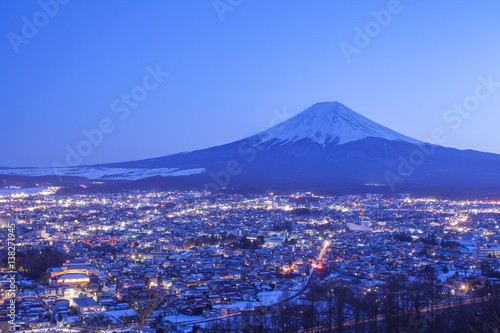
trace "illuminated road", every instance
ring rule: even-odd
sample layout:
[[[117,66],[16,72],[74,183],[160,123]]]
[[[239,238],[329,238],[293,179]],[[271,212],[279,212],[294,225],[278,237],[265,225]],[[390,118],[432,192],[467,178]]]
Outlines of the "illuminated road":
[[[318,262],[323,260],[323,258],[330,244],[330,241],[326,240],[323,243],[323,245],[319,255],[318,256],[317,260]]]
[[[286,302],[295,298],[299,296],[305,291],[309,288],[310,282],[313,277],[316,273],[317,267],[317,265],[313,265],[308,276],[305,284],[294,294],[286,298],[281,300],[275,304],[269,307],[271,307]],[[319,254],[318,255],[315,263],[319,263],[323,258],[330,244],[330,241],[326,240],[324,240],[322,247]]]

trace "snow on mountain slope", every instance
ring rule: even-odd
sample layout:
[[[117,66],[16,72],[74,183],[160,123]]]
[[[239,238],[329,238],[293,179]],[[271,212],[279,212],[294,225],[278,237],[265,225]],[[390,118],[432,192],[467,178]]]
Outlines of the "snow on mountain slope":
[[[185,169],[183,170],[176,168],[154,168],[150,169],[138,168],[118,168],[96,167],[69,167],[65,168],[60,168],[11,168],[0,170],[0,174],[7,175],[36,176],[44,176],[51,175],[84,177],[89,179],[102,180],[136,180],[154,176],[163,176],[167,177],[180,176],[184,176],[201,173],[206,169],[202,168]]]
[[[268,142],[272,144],[283,144],[305,139],[312,140],[324,146],[328,144],[342,144],[363,139],[369,137],[376,137],[391,140],[397,140],[415,144],[423,144],[423,142],[408,137],[379,124],[359,114],[338,102],[327,102],[316,104],[304,111],[280,124],[256,135],[261,138],[259,144]]]

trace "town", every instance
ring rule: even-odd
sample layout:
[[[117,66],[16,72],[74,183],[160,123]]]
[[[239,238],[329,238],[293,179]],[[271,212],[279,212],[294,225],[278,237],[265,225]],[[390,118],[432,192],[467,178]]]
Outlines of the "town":
[[[179,191],[164,192],[140,191],[62,195],[59,188],[46,188],[2,190],[0,198],[0,219],[2,238],[1,305],[0,332],[130,332],[267,332],[374,331],[395,327],[422,332],[441,329],[486,315],[500,304],[500,233],[499,228],[500,202],[488,200],[452,200],[416,197],[409,194],[380,195],[374,194],[331,196],[309,193],[277,194],[244,194]]]

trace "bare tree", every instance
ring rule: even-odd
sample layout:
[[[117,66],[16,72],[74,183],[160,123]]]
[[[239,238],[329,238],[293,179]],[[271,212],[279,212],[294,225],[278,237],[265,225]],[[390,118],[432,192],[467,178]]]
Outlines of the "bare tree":
[[[300,312],[297,306],[291,301],[287,301],[277,306],[274,313],[272,315],[272,327],[274,331],[284,333],[291,333],[299,331],[299,326]]]
[[[437,323],[437,320],[435,320],[435,308],[439,301],[441,297],[441,292],[443,287],[433,269],[424,275],[424,280],[423,284],[424,290],[424,294],[430,302],[430,318],[433,320],[430,320],[430,327],[431,331],[435,331],[435,327]]]
[[[330,284],[327,290],[327,308],[328,314],[327,318],[335,318],[336,325],[339,332],[343,331],[347,308],[347,303],[349,299],[351,294],[351,290],[347,284]],[[334,320],[328,319],[329,324]],[[331,316],[333,310],[335,316]]]
[[[362,300],[361,296],[357,293],[351,293],[349,296],[347,301],[355,320],[355,325],[354,329],[355,333],[359,333],[360,331],[360,321],[362,313]]]
[[[325,285],[324,290],[324,294],[326,298],[325,306],[324,308],[324,312],[325,324],[327,325],[329,333],[333,332],[336,316],[335,301],[335,295],[334,293],[335,289],[335,285],[331,283],[329,283]]]
[[[132,331],[136,332],[145,325],[147,319],[153,312],[156,309],[162,304],[165,298],[165,294],[161,291],[154,290],[142,288],[135,290],[130,290],[127,295],[124,299],[128,304],[131,309],[135,311],[137,318],[137,327]]]
[[[366,316],[369,321],[369,332],[377,332],[378,328],[379,301],[377,294],[374,292],[369,292],[362,296],[362,310],[366,315]]]
[[[391,276],[387,279],[383,289],[384,298],[383,299],[383,308],[388,332],[389,331],[396,331],[405,326],[407,320],[405,312],[409,306],[409,301],[407,293],[407,283],[408,279],[406,275],[402,274],[396,274]]]

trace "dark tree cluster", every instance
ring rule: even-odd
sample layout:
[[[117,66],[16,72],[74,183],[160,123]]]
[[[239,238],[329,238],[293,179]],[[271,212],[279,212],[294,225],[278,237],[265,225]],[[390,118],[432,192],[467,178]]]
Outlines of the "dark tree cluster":
[[[203,235],[200,237],[192,238],[188,238],[184,243],[184,249],[188,249],[194,246],[199,247],[209,246],[214,245],[227,245],[237,241],[237,237],[231,233],[226,234],[216,235],[213,234],[209,236]]]
[[[461,246],[460,242],[452,240],[444,240],[444,238],[441,242],[440,246],[444,248],[460,248]]]
[[[26,251],[20,250],[17,254],[17,260],[16,264],[18,273],[19,271],[26,277],[34,279],[41,279],[48,268],[53,267],[61,266],[66,259],[66,254],[48,247],[39,250],[31,249],[24,250]],[[4,249],[3,258],[3,267],[7,267],[7,257],[6,249]]]
[[[274,224],[273,229],[273,231],[286,231],[291,232],[293,229],[293,223],[290,221],[284,221],[286,222],[278,223]]]
[[[257,249],[262,246],[265,242],[264,237],[262,236],[257,237],[257,239],[250,239],[246,237],[248,236],[243,236],[240,240],[240,248],[245,249]]]
[[[395,239],[402,242],[412,242],[412,238],[411,236],[404,233],[397,233],[396,235],[395,233],[394,239]]]
[[[291,214],[301,216],[305,215],[309,215],[311,214],[311,210],[307,208],[295,208],[290,211]]]
[[[418,240],[420,241],[424,244],[429,245],[438,245],[438,242],[435,235],[433,234],[429,234],[431,235],[427,235],[427,237],[422,237]]]

